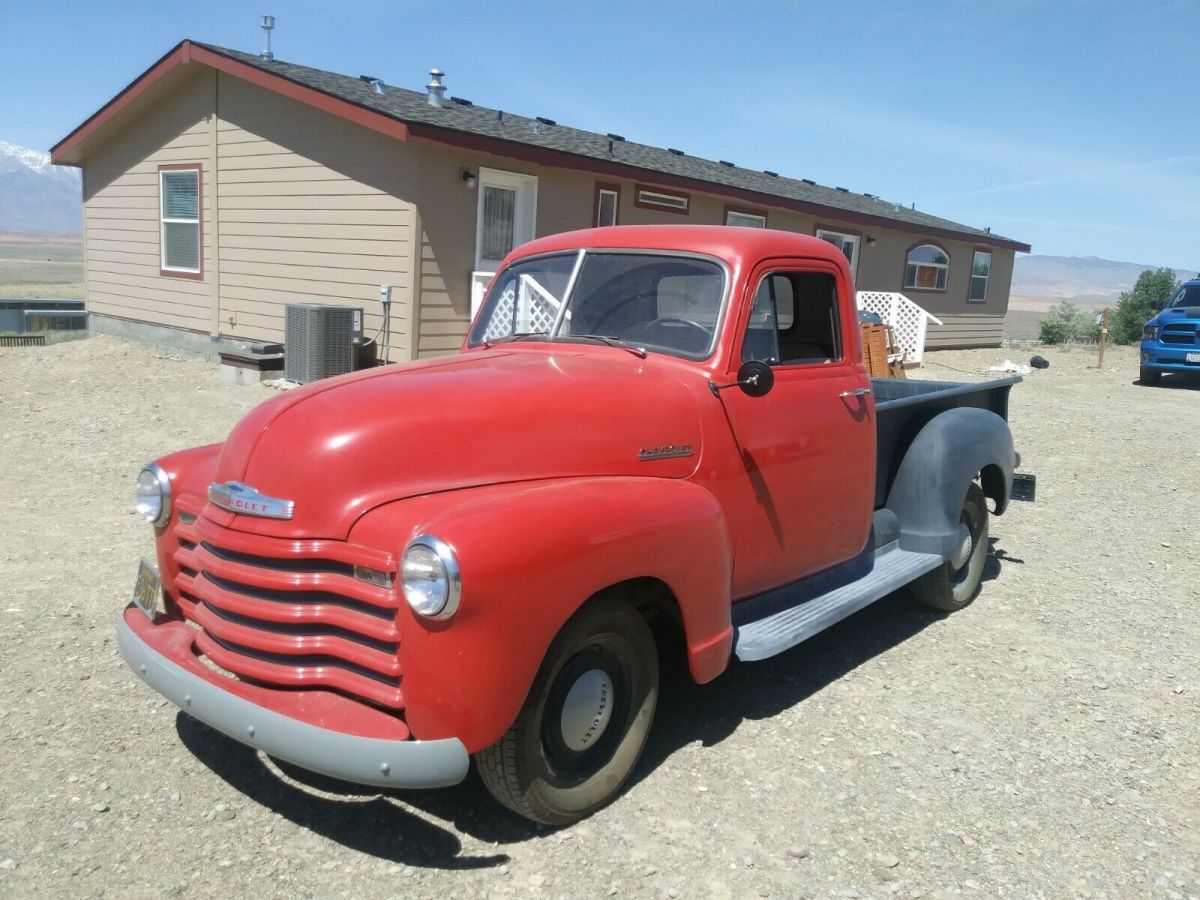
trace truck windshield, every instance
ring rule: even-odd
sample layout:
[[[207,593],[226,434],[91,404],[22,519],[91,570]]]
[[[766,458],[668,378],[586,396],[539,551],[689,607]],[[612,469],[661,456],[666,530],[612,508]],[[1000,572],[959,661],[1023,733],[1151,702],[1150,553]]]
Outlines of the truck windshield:
[[[498,274],[491,283],[480,314],[471,333],[470,346],[527,336],[551,340],[599,338],[620,341],[640,348],[693,359],[703,359],[712,352],[725,289],[725,270],[709,259],[665,254],[589,250],[518,261]]]
[[[1184,284],[1171,299],[1168,304],[1169,308],[1191,308],[1200,307],[1200,283],[1195,284]]]

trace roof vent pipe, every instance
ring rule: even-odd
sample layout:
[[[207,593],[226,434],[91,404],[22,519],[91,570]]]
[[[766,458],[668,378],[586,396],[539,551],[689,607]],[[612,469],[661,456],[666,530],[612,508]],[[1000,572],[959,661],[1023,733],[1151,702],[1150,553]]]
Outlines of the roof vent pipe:
[[[430,82],[426,86],[428,93],[428,104],[434,107],[441,108],[444,104],[446,87],[441,80],[446,73],[435,67],[429,71],[431,78]]]
[[[264,60],[270,61],[274,59],[271,47],[271,33],[275,26],[275,17],[271,15],[262,15],[260,26],[264,33],[265,41],[264,48],[259,56]]]

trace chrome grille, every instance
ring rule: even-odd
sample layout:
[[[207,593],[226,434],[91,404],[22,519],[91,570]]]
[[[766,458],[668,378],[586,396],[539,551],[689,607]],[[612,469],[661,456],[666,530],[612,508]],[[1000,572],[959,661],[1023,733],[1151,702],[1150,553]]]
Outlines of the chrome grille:
[[[177,523],[178,548],[172,557],[179,570],[173,580],[175,598],[183,615],[200,627],[194,645],[217,666],[250,681],[280,687],[323,687],[397,711],[404,706],[398,657],[397,599],[393,588],[371,584],[352,577],[356,565],[394,574],[396,561],[386,552],[335,541],[297,541],[262,537],[226,530],[201,517],[191,524]]]

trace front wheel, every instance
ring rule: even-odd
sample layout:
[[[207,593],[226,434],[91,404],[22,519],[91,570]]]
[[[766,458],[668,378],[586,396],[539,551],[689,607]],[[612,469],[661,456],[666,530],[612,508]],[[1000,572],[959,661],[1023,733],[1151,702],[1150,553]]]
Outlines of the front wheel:
[[[961,511],[955,552],[951,559],[912,582],[911,591],[920,603],[945,611],[956,611],[970,604],[979,590],[988,549],[988,512],[985,495],[978,484],[972,483],[969,488]]]
[[[1143,385],[1150,386],[1154,386],[1160,383],[1162,373],[1159,370],[1141,367],[1139,381]]]
[[[563,825],[585,817],[610,802],[619,792],[643,750],[653,719],[658,694],[659,670],[655,639],[643,616],[629,604],[613,599],[599,599],[582,608],[563,628],[550,647],[524,705],[512,727],[498,742],[476,754],[476,763],[484,784],[497,800],[520,815],[544,824]]]

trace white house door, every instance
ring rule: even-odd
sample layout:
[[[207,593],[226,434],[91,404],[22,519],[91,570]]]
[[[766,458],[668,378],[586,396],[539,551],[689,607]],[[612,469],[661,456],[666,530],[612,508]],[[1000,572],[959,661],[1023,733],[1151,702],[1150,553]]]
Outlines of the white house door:
[[[481,168],[478,177],[478,195],[476,249],[476,272],[495,272],[503,258],[513,249],[534,238],[537,195],[537,177]]]
[[[818,229],[815,236],[830,243],[842,250],[848,261],[852,275],[857,285],[857,270],[860,246],[860,236],[855,234],[847,234],[824,229]]]

